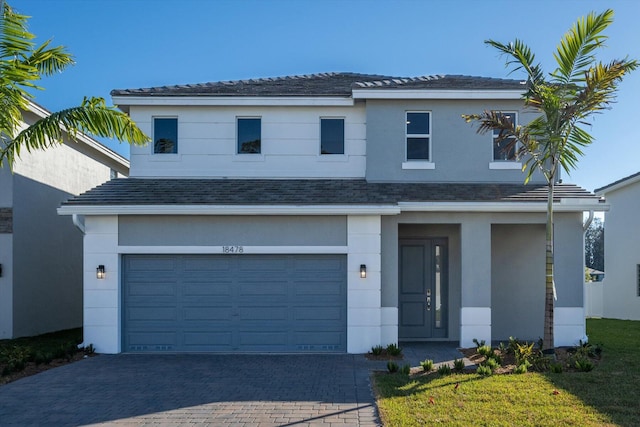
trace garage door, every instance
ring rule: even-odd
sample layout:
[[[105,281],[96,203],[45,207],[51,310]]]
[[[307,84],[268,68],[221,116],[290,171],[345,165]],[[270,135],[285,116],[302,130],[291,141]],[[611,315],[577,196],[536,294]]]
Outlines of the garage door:
[[[346,255],[125,255],[123,259],[123,352],[192,352],[203,351],[226,352],[346,352]]]

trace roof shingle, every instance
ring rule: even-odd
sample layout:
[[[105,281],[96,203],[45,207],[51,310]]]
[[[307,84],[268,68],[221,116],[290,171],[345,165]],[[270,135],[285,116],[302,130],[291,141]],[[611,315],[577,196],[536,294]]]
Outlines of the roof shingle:
[[[350,97],[353,90],[364,89],[450,89],[467,90],[478,89],[507,90],[522,89],[525,83],[519,80],[456,75],[437,75],[414,77],[401,77],[343,72],[317,73],[316,74],[215,82],[132,89],[116,89],[110,92],[112,96],[229,96],[233,97],[252,96],[327,96]]]
[[[67,201],[62,204],[67,206],[142,205],[393,205],[403,202],[545,202],[547,195],[547,187],[518,184],[434,183],[370,183],[364,180],[335,180],[323,179],[315,180],[223,179],[171,179],[130,178],[112,180]],[[558,184],[555,193],[555,201],[565,198],[585,198],[597,201],[598,197],[581,188],[571,184]]]

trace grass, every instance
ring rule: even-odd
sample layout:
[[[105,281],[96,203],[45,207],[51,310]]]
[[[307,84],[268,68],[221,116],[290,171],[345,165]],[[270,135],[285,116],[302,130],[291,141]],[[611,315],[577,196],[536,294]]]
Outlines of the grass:
[[[435,374],[411,377],[387,374],[377,374],[374,378],[378,406],[382,420],[386,426],[421,426],[426,425],[475,426],[636,426],[640,425],[640,403],[637,392],[640,381],[640,321],[627,321],[604,319],[588,319],[587,329],[591,344],[602,344],[604,349],[602,358],[595,370],[587,373],[577,372],[556,374],[552,373],[529,373],[521,375],[496,375],[483,378],[476,374],[456,374],[442,377]]]

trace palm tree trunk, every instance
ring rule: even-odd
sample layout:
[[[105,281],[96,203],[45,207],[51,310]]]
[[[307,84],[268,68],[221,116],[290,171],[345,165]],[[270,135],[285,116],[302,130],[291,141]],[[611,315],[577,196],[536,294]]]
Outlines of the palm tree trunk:
[[[546,230],[546,269],[545,292],[545,309],[544,324],[543,345],[546,354],[554,354],[554,266],[553,243],[554,239],[553,224],[553,205],[555,178],[554,173],[548,181],[548,196]]]

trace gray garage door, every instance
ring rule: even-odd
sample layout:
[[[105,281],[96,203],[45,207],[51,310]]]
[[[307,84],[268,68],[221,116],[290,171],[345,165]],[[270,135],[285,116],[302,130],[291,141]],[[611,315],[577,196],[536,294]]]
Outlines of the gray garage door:
[[[195,352],[200,351],[229,352],[346,352],[346,255],[125,255],[123,259],[123,352]]]

